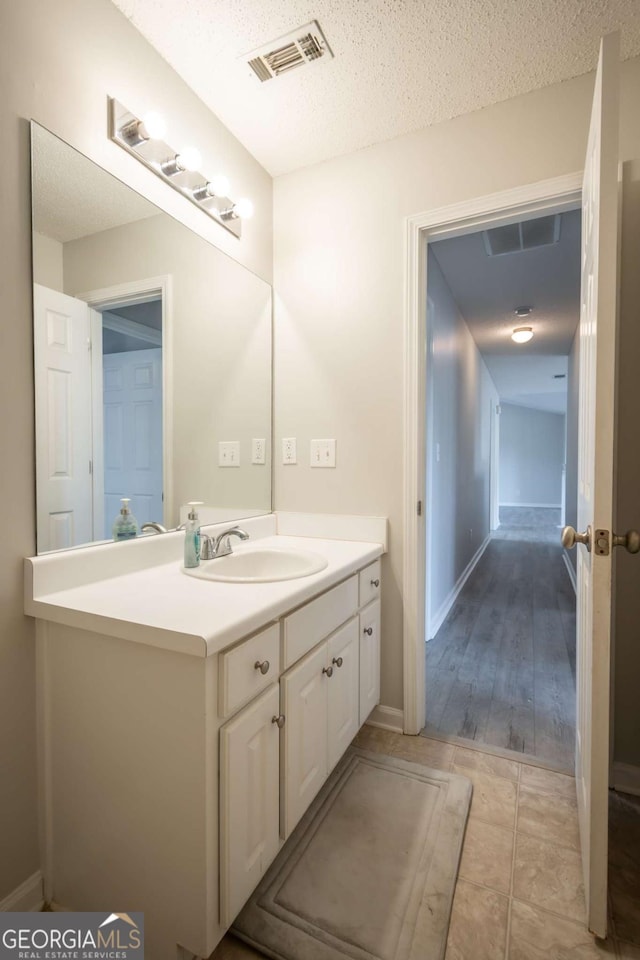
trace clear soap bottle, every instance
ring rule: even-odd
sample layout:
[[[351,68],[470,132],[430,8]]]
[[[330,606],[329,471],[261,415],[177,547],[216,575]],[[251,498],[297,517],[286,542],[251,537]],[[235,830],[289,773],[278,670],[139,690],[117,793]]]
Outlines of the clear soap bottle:
[[[121,498],[122,507],[119,514],[114,521],[112,529],[113,540],[116,541],[128,540],[136,537],[138,532],[138,527],[136,519],[131,512],[129,506],[130,502],[130,498]]]
[[[193,568],[199,566],[200,562],[200,522],[196,508],[204,504],[200,501],[192,501],[187,504],[190,508],[185,526],[184,555],[184,568]]]

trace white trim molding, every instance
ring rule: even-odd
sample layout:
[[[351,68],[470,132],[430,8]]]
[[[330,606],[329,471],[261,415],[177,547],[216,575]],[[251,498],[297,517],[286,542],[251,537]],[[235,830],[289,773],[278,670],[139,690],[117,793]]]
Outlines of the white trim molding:
[[[636,796],[640,796],[640,766],[614,761],[613,768],[613,786],[616,791],[629,794]]]
[[[433,639],[443,623],[465,584],[487,548],[491,540],[491,535],[489,534],[469,562],[467,566],[458,579],[433,618],[430,624],[427,625],[428,631],[428,638]]]
[[[0,912],[39,912],[44,905],[43,886],[43,879],[41,871],[37,871],[0,902]]]
[[[404,730],[403,711],[395,708],[379,704],[373,710],[366,722],[368,725],[390,731],[403,734]]]
[[[582,173],[574,173],[439,208],[406,218],[405,224],[404,277],[404,455],[403,644],[404,733],[416,734],[424,727],[426,711],[426,681],[424,656],[426,564],[425,553],[427,517],[424,510],[426,485],[426,422],[425,409],[427,392],[426,375],[426,250],[428,240],[465,234],[471,230],[479,230],[489,224],[517,222],[524,216],[575,209],[581,205]]]
[[[563,550],[562,556],[568,572],[569,576],[575,594],[577,594],[577,583],[576,572],[569,558],[566,550]]]

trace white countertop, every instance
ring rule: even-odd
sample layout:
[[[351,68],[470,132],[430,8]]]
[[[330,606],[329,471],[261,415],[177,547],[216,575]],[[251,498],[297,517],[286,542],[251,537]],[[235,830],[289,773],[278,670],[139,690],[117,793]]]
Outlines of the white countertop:
[[[336,584],[377,558],[385,551],[383,543],[309,537],[270,535],[257,538],[261,547],[278,546],[311,551],[326,556],[329,565],[319,573],[297,579],[264,583],[227,583],[194,578],[183,573],[179,559],[50,592],[39,592],[28,587],[38,582],[32,571],[27,578],[25,594],[25,611],[35,617],[95,632],[201,657],[213,655]],[[34,567],[45,558],[26,561]]]

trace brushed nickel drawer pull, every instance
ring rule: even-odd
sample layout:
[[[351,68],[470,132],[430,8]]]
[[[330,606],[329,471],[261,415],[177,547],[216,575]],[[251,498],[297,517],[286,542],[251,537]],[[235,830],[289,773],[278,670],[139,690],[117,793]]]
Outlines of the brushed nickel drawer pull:
[[[342,667],[343,663],[343,658],[341,657],[337,657],[339,658],[333,658],[332,660],[332,664],[335,664],[338,668]]]
[[[370,625],[369,627],[364,628],[363,632],[367,635],[370,636],[373,634],[373,629]]]
[[[370,581],[371,585],[377,588],[378,588],[380,584],[380,580],[376,578],[377,579],[373,579]]]
[[[333,674],[333,667],[334,666],[324,667],[322,673],[328,675],[326,676],[330,678]]]
[[[254,665],[254,669],[259,670],[262,675],[266,675],[270,668],[270,664],[268,660],[262,661],[257,660]]]
[[[275,724],[280,729],[282,729],[285,723],[285,717],[283,714],[278,716],[273,716],[271,723]]]

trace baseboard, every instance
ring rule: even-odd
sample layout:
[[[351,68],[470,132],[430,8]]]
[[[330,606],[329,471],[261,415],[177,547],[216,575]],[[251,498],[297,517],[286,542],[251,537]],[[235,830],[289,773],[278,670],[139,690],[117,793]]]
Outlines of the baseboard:
[[[434,638],[460,593],[473,570],[481,558],[491,539],[491,534],[489,534],[472,558],[467,566],[431,621],[427,634],[429,640]]]
[[[41,872],[37,871],[17,888],[0,902],[0,912],[37,912],[41,910],[44,904],[43,889],[43,878]]]
[[[575,593],[577,593],[577,583],[576,572],[571,562],[568,557],[566,550],[563,550],[562,556],[565,564]]]
[[[629,794],[636,796],[640,796],[640,766],[633,765],[620,762],[614,762],[613,767],[613,786],[616,791]]]
[[[377,705],[367,719],[366,723],[372,726],[399,733],[403,733],[404,716],[402,710],[382,705]]]
[[[505,502],[499,504],[499,507],[511,507],[534,508],[557,509],[561,509],[562,505],[561,503],[531,503],[529,502],[525,503]]]

